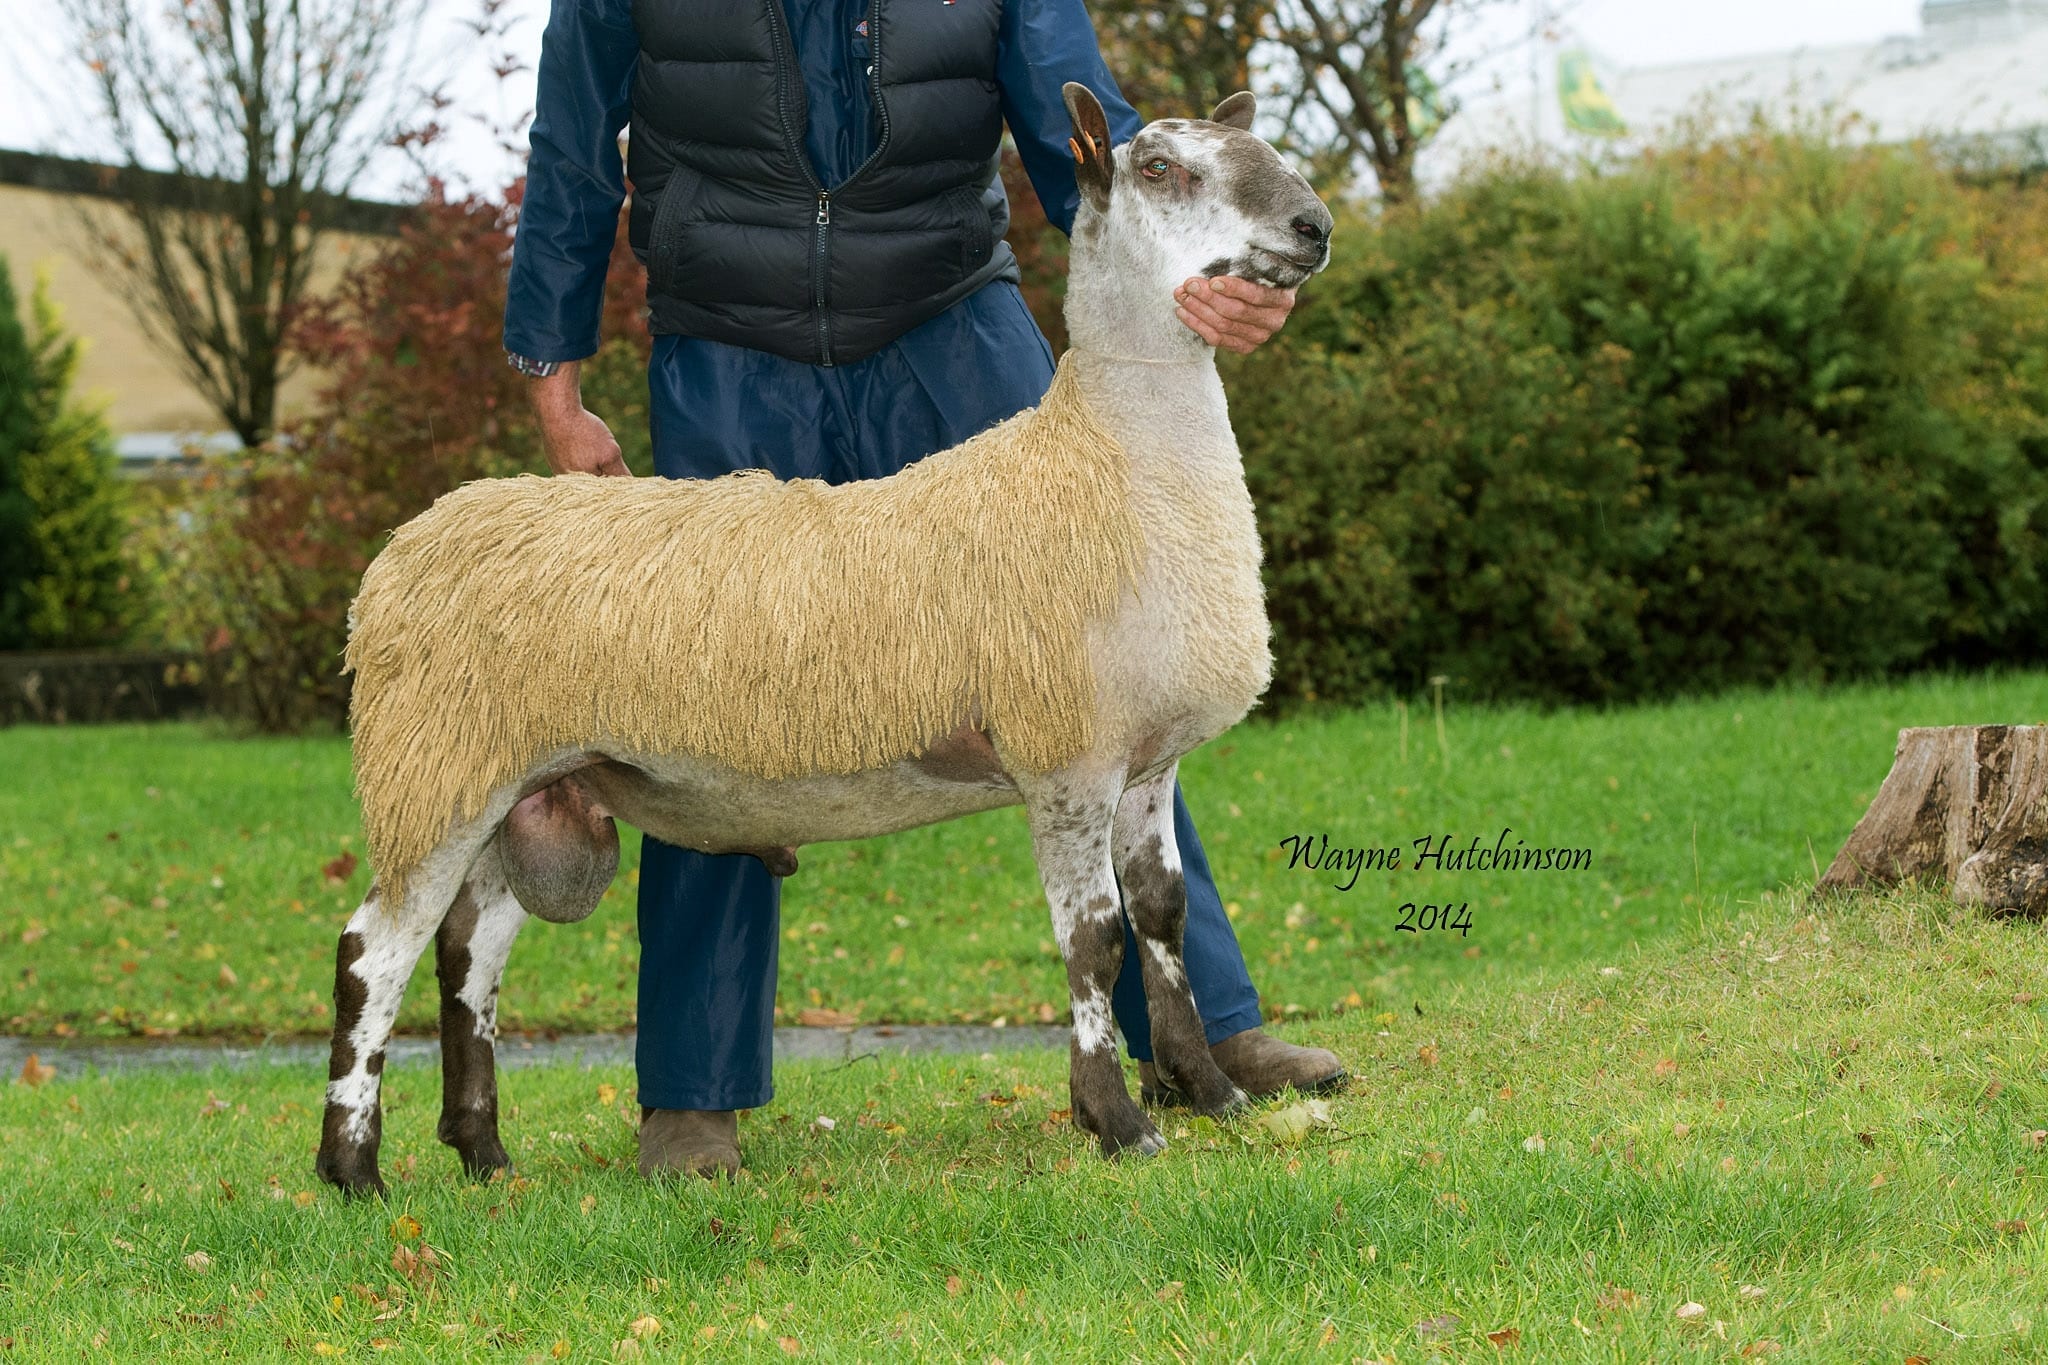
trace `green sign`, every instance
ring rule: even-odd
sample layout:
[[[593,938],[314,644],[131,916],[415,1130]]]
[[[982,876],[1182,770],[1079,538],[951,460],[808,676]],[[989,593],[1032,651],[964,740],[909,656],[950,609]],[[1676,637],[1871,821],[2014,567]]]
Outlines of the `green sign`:
[[[1578,133],[1603,137],[1617,137],[1627,134],[1627,126],[1610,97],[1599,83],[1589,54],[1582,50],[1570,50],[1560,54],[1558,61],[1558,97],[1567,128]]]

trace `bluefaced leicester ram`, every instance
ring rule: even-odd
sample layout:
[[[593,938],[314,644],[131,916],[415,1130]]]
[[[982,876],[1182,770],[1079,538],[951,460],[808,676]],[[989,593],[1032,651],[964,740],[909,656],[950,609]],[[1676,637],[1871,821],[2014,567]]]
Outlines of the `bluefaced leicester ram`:
[[[1201,1113],[1224,1113],[1244,1098],[1211,1058],[1180,958],[1186,898],[1171,813],[1179,757],[1239,720],[1266,687],[1270,668],[1256,526],[1212,351],[1174,316],[1173,288],[1188,276],[1230,274],[1293,286],[1325,264],[1331,217],[1302,179],[1250,131],[1252,97],[1232,96],[1207,120],[1160,120],[1115,150],[1094,96],[1068,86],[1081,203],[1071,250],[1067,318],[1073,345],[1041,407],[886,480],[835,488],[743,475],[701,484],[574,478],[473,484],[401,530],[367,575],[353,615],[356,771],[377,879],[337,946],[336,1021],[318,1172],[348,1192],[378,1191],[381,1061],[405,984],[428,939],[439,941],[445,1082],[439,1134],[478,1175],[502,1168],[492,1046],[498,980],[528,911],[556,920],[588,914],[616,867],[614,816],[681,847],[757,853],[780,872],[797,844],[878,834],[1003,805],[1024,805],[1071,991],[1073,1114],[1107,1154],[1158,1152],[1165,1142],[1129,1094],[1116,1058],[1108,1004],[1129,922],[1138,940],[1157,1072]]]

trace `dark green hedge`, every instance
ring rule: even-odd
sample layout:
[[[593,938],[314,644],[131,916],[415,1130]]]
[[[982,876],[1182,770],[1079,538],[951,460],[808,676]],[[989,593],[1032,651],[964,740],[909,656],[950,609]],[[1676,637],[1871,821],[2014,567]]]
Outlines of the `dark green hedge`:
[[[1347,700],[1417,688],[1443,673],[1467,696],[1602,700],[1704,690],[1783,677],[1865,675],[1929,665],[2041,659],[2048,647],[2048,195],[2019,186],[1965,184],[1915,152],[1854,150],[1762,132],[1732,144],[1670,152],[1605,175],[1503,165],[1470,179],[1423,209],[1340,226],[1333,267],[1309,286],[1283,337],[1231,371],[1233,415],[1264,524],[1278,663],[1274,700]]]

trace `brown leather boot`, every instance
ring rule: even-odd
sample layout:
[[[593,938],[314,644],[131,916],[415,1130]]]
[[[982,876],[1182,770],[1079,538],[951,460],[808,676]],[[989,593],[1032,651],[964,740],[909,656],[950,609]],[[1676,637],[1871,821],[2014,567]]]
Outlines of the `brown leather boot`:
[[[1350,1078],[1341,1060],[1330,1050],[1287,1044],[1255,1026],[1212,1045],[1210,1051],[1223,1073],[1250,1097],[1257,1098],[1271,1095],[1289,1087],[1302,1094],[1322,1093],[1342,1087]],[[1151,1062],[1140,1062],[1141,1098],[1145,1104],[1170,1106],[1182,1103],[1180,1095],[1162,1082]]]
[[[639,1170],[643,1177],[690,1173],[710,1179],[736,1175],[742,1163],[737,1137],[737,1113],[733,1111],[701,1111],[645,1109],[639,1135]]]

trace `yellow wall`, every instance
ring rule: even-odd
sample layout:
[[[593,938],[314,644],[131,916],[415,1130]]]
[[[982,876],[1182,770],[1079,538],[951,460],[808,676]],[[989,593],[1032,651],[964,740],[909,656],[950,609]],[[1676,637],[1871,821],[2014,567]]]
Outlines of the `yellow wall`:
[[[111,263],[95,260],[94,240],[81,221],[81,213],[105,214],[118,211],[105,201],[0,184],[0,253],[6,256],[25,316],[37,270],[45,270],[67,329],[85,342],[79,383],[83,395],[104,402],[115,434],[142,432],[209,433],[225,426],[162,351],[152,344],[119,291],[119,277]],[[311,286],[315,292],[330,288],[354,254],[375,249],[379,239],[331,235],[324,239]],[[282,396],[283,417],[304,409],[317,387],[317,377],[302,370],[288,381]]]

